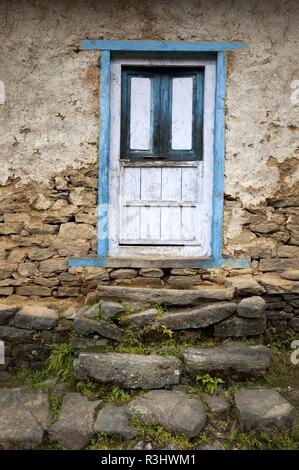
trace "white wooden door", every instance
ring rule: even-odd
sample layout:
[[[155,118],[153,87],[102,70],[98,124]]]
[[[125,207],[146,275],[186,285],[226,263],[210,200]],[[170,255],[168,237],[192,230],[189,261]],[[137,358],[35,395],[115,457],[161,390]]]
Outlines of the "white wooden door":
[[[143,245],[200,245],[202,232],[201,217],[202,166],[200,162],[191,163],[183,162],[174,162],[170,164],[165,162],[160,165],[141,163],[132,166],[122,163],[121,184],[122,191],[121,196],[122,205],[120,210],[121,214],[120,226],[121,230],[120,244]]]
[[[203,79],[203,75],[195,75],[199,69],[195,65],[205,66],[205,81],[208,77],[213,81],[214,76],[212,63],[191,64],[190,75],[185,63],[173,63],[173,61],[163,61],[162,68],[175,65],[177,69],[161,73],[150,67],[142,69],[139,77],[138,69],[130,71],[124,76],[122,69],[126,64],[116,60],[112,67],[112,100],[110,190],[111,205],[109,215],[110,254],[124,256],[146,255],[151,256],[210,256],[212,185],[212,144],[206,140],[213,132],[214,107],[210,110],[204,109],[209,95],[213,96],[214,84],[199,85],[196,80]],[[202,116],[197,118],[195,115],[202,98]],[[126,97],[123,97],[122,81],[126,80]],[[127,60],[128,65],[135,65],[139,61]],[[198,129],[202,132],[202,139],[198,139]],[[198,94],[202,85],[202,97]],[[166,127],[165,120],[166,114],[168,119]],[[154,106],[160,108],[157,113]]]

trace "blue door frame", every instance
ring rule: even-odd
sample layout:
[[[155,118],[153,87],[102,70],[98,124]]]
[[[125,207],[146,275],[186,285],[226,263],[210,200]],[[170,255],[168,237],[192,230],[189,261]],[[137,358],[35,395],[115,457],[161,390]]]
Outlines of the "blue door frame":
[[[81,44],[81,50],[102,50],[100,62],[101,73],[100,78],[100,97],[99,110],[100,118],[99,141],[99,168],[98,191],[98,224],[97,228],[98,244],[98,256],[87,258],[73,258],[68,261],[69,267],[118,267],[127,265],[133,267],[146,267],[150,263],[144,260],[109,257],[108,222],[109,188],[110,123],[110,83],[111,51],[120,52],[161,52],[165,53],[186,52],[192,53],[201,52],[216,52],[216,80],[215,113],[214,158],[212,238],[211,257],[207,259],[193,258],[181,259],[181,266],[209,268],[227,266],[242,268],[250,266],[250,258],[243,259],[227,258],[222,258],[222,229],[224,194],[225,126],[226,67],[226,61],[225,52],[247,47],[243,42],[206,42],[127,40],[84,40]],[[171,267],[178,264],[176,259],[160,260],[159,267]]]

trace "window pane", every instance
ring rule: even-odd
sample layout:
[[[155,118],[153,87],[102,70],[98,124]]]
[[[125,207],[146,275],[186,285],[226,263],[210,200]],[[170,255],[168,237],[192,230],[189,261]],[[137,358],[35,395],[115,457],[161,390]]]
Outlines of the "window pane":
[[[151,78],[135,77],[131,77],[131,96],[130,119],[130,148],[133,150],[147,150],[150,148],[151,116]]]
[[[171,148],[174,150],[192,150],[192,124],[193,102],[193,77],[178,77],[172,79],[172,139]]]

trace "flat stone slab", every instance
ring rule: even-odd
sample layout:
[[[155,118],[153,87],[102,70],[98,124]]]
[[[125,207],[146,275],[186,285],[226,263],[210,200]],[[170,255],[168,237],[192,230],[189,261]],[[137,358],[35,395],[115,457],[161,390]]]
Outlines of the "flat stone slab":
[[[200,286],[196,289],[185,290],[169,289],[147,288],[119,287],[121,286],[99,286],[96,291],[98,298],[109,298],[120,301],[129,300],[139,302],[148,302],[151,304],[158,302],[167,305],[194,305],[200,303],[201,300],[232,300],[234,296],[235,290],[233,287],[227,288],[217,288],[206,286]]]
[[[258,318],[262,317],[265,309],[266,303],[264,299],[262,297],[258,296],[253,296],[251,297],[243,298],[238,305],[237,310],[239,316],[247,318]]]
[[[210,395],[206,393],[205,392],[202,397],[204,401],[213,415],[218,417],[221,418],[225,418],[227,415],[229,411],[230,407],[230,403],[223,396],[219,395]]]
[[[219,323],[214,326],[214,336],[221,338],[230,337],[256,336],[261,334],[265,331],[266,327],[266,317],[264,314],[258,318],[249,318],[237,317],[229,318]]]
[[[42,443],[45,431],[48,427],[50,420],[50,408],[47,394],[40,391],[29,391],[18,388],[13,389],[9,388],[2,388],[0,391],[0,445],[5,447],[15,445],[21,445],[27,447],[38,445]]]
[[[295,281],[299,281],[299,269],[294,269],[292,270],[288,270],[281,273],[281,277],[285,278],[286,279]],[[297,266],[299,266],[299,262],[298,260]]]
[[[197,308],[182,310],[173,313],[169,312],[165,313],[154,325],[155,326],[163,325],[173,330],[193,329],[202,328],[215,324],[231,316],[236,310],[236,304],[232,302],[218,302]]]
[[[133,313],[128,315],[123,316],[121,320],[122,325],[127,326],[139,327],[143,327],[151,322],[156,319],[157,313],[158,313],[156,308],[152,308],[137,313]]]
[[[77,333],[83,336],[88,336],[92,334],[98,334],[103,337],[118,341],[122,335],[122,330],[114,324],[110,322],[103,320],[97,320],[77,315],[74,320],[74,328]]]
[[[299,333],[299,317],[295,317],[293,318],[289,321],[288,326],[289,326],[295,331]]]
[[[202,430],[206,422],[206,413],[201,400],[181,391],[154,390],[141,397],[134,398],[128,405],[128,412],[131,417],[138,416],[145,424],[160,424],[168,430],[172,432],[182,433],[189,437],[194,437]]]
[[[265,346],[261,345],[254,346],[250,346],[239,343],[226,344],[226,345],[209,348],[191,348],[183,351],[183,359],[187,373],[194,377],[203,373],[208,373],[212,375],[227,378],[242,378],[261,377],[265,375],[271,363],[271,350]]]
[[[299,294],[299,281],[295,281],[281,278],[280,276],[265,275],[262,276],[260,281],[266,290],[267,294]]]
[[[167,385],[178,384],[182,370],[182,364],[180,360],[172,356],[166,357],[155,355],[143,355],[119,353],[80,353],[79,358],[74,361],[74,371],[76,378],[80,380],[87,379],[92,379],[98,382],[107,383],[115,383],[127,388],[133,388],[152,389],[161,388]]]
[[[58,443],[68,449],[77,450],[83,448],[89,441],[93,435],[94,431],[94,425],[98,409],[101,405],[101,401],[91,401],[78,393],[69,393],[64,396],[58,419],[51,428],[49,434],[51,440]]]
[[[117,317],[122,313],[123,313],[125,309],[120,303],[111,301],[107,301],[103,300],[100,304],[100,313],[101,317],[105,320],[110,320]]]
[[[0,325],[6,325],[15,315],[19,308],[18,306],[10,305],[0,305]]]
[[[297,270],[298,268],[299,262],[299,258],[263,258],[260,260],[259,267],[260,271],[267,272],[275,272],[275,271],[279,272],[293,270]]]
[[[24,307],[16,313],[15,320],[15,327],[19,328],[41,330],[45,330],[54,328],[58,323],[58,313],[53,310],[41,305],[29,305]]]
[[[241,389],[235,393],[235,399],[236,411],[240,427],[243,430],[251,430],[260,431],[267,430],[271,431],[275,428],[283,429],[281,428],[291,429],[295,422],[296,416],[296,409],[274,389]]]
[[[34,333],[32,330],[17,328],[8,326],[4,325],[6,326],[0,326],[0,339],[6,341],[15,341],[20,343],[27,342],[31,342]]]
[[[244,275],[240,276],[236,276],[232,277],[226,279],[225,286],[235,289],[237,294],[246,296],[249,295],[259,295],[264,294],[265,290],[252,276],[248,275]]]
[[[129,439],[134,438],[137,434],[136,430],[130,425],[129,421],[129,417],[126,406],[119,406],[107,405],[99,411],[94,427],[94,432],[102,432],[109,435],[126,438]]]

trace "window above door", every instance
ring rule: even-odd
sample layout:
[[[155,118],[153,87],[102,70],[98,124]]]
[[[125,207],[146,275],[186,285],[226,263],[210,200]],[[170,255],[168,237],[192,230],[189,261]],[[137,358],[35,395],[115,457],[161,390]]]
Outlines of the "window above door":
[[[120,158],[124,160],[160,160],[170,161],[184,160],[182,161],[203,160],[203,113],[204,91],[204,68],[166,67],[162,68],[154,67],[123,67],[121,77],[121,151]]]

